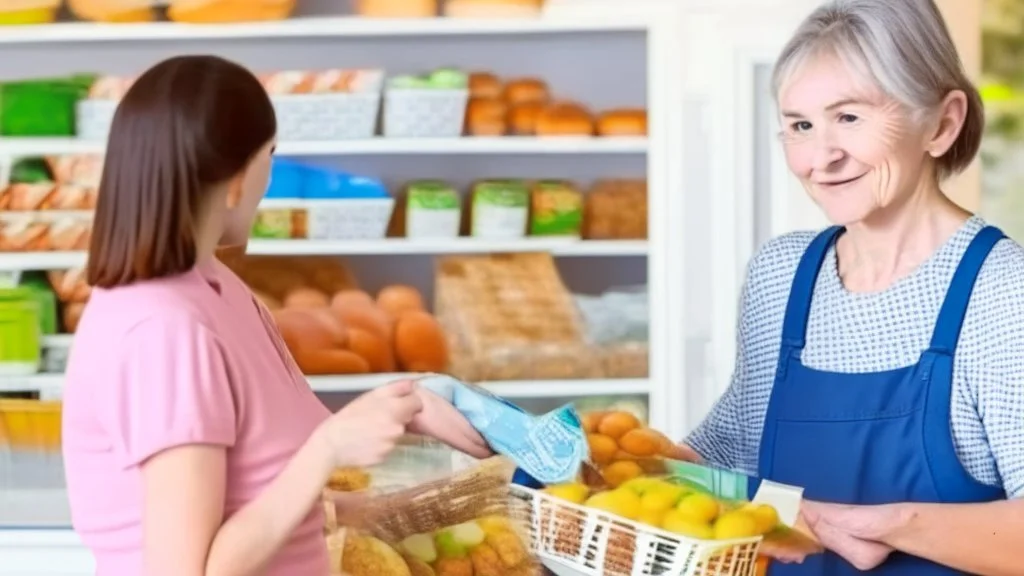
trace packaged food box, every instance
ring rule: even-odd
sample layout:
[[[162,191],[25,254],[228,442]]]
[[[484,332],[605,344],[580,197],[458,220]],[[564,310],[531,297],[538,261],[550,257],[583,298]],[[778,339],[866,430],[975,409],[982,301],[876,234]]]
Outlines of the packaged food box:
[[[534,183],[531,188],[531,206],[529,234],[533,236],[561,236],[580,237],[581,231],[583,208],[583,196],[570,182],[546,180]]]
[[[451,185],[435,180],[425,180],[411,183],[407,188],[405,222],[405,235],[410,238],[453,238],[459,235],[461,215],[461,200],[458,193]]]
[[[477,183],[474,187],[472,194],[471,236],[483,238],[522,238],[526,233],[529,216],[530,192],[529,186],[525,181],[513,180],[490,180]]]

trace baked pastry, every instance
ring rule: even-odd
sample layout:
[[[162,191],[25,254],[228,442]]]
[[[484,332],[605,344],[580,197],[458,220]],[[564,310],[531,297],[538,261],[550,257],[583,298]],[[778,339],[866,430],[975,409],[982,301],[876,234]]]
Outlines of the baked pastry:
[[[516,105],[510,109],[508,116],[508,124],[511,133],[517,135],[532,135],[536,134],[536,126],[538,117],[545,105],[539,102],[533,102]]]
[[[533,17],[541,15],[542,0],[446,0],[444,7],[444,15],[449,17],[462,18],[510,18]]]
[[[542,80],[535,78],[519,78],[508,81],[505,86],[504,93],[505,101],[511,106],[529,103],[545,103],[549,101],[550,97],[549,89],[546,83]]]
[[[466,117],[466,130],[468,134],[479,136],[497,136],[504,135],[506,131],[506,120],[507,106],[502,100],[495,98],[474,98],[468,103]]]
[[[494,74],[483,72],[476,72],[469,75],[468,85],[471,98],[500,98],[502,93],[503,87],[501,80]]]
[[[647,114],[645,110],[639,109],[617,109],[604,112],[599,117],[597,124],[597,133],[602,136],[642,136],[647,134]]]
[[[535,131],[538,136],[591,136],[594,132],[594,122],[589,112],[582,105],[572,102],[558,102],[547,106],[537,115]]]

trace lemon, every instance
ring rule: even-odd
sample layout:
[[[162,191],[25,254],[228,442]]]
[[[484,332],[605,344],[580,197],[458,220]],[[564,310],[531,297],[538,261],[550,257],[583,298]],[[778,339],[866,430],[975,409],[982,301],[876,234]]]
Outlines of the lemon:
[[[592,495],[585,503],[587,507],[617,515],[630,520],[636,520],[641,514],[640,497],[630,490],[617,489]]]
[[[741,509],[753,516],[757,524],[758,533],[763,535],[768,533],[775,529],[780,523],[780,518],[776,509],[771,504],[763,504],[749,503]]]
[[[663,484],[667,484],[662,480],[657,478],[647,477],[636,477],[625,482],[618,487],[621,489],[628,489],[641,496],[647,492],[650,488]]]
[[[554,497],[576,504],[581,504],[586,500],[589,495],[589,488],[583,484],[575,483],[569,483],[567,484],[560,484],[547,487],[542,491]]]
[[[719,513],[719,503],[715,498],[707,494],[701,493],[693,493],[683,497],[676,506],[676,510],[686,515],[699,522],[705,523],[709,523],[717,517]]]
[[[713,526],[714,538],[718,540],[727,540],[749,538],[760,535],[757,522],[753,514],[749,512],[741,510],[737,510],[724,514],[716,520]]]
[[[661,523],[661,528],[668,532],[692,538],[708,540],[712,539],[714,535],[713,529],[708,523],[697,520],[688,514],[677,509],[665,513]]]
[[[661,510],[641,510],[641,511],[636,521],[643,524],[653,527],[661,527],[662,523],[667,511]]]
[[[650,489],[641,496],[641,506],[642,510],[656,512],[664,512],[674,507],[679,501],[682,495],[682,491],[673,489],[673,487],[667,485],[657,487]]]

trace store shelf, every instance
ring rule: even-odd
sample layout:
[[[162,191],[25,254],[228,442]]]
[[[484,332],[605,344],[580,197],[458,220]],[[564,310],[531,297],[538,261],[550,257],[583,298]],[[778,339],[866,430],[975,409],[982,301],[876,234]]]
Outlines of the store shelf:
[[[648,251],[648,242],[643,240],[602,241],[553,238],[534,238],[506,240],[483,240],[468,238],[428,240],[413,240],[397,238],[380,240],[348,240],[326,241],[304,240],[252,240],[246,252],[251,255],[423,255],[501,253],[546,252],[559,257],[614,257],[645,256]],[[84,266],[86,261],[86,252],[0,252],[0,271],[67,269]]]
[[[500,396],[508,398],[527,398],[531,399],[594,396],[635,395],[648,395],[650,388],[648,379],[585,379],[581,380],[555,380],[501,381],[480,383],[484,388]],[[409,374],[393,373],[385,374],[332,376],[314,376],[309,378],[311,387],[318,393],[357,393],[366,391],[386,383],[409,376]],[[63,374],[38,374],[29,376],[13,377],[0,377],[0,392],[41,392],[50,397],[58,396],[63,386]]]
[[[642,240],[601,241],[558,238],[531,238],[504,240],[492,240],[468,238],[440,239],[407,239],[398,238],[373,241],[344,241],[262,240],[250,241],[248,254],[261,255],[361,255],[414,254],[419,255],[487,253],[548,252],[556,256],[638,256],[647,254],[647,242]]]
[[[587,17],[577,14],[573,17],[505,19],[465,19],[457,18],[401,19],[377,19],[342,16],[338,17],[297,18],[283,21],[211,25],[196,25],[161,22],[134,24],[65,23],[53,25],[7,27],[0,37],[0,44],[25,44],[87,42],[175,41],[251,39],[297,39],[343,37],[434,36],[472,36],[645,31],[649,24],[640,14]]]
[[[375,138],[331,141],[283,142],[276,146],[277,155],[296,156],[387,155],[500,155],[558,154],[571,155],[623,154],[644,154],[648,149],[648,140],[643,137],[507,137],[419,138]],[[23,156],[99,154],[104,151],[107,142],[68,138],[0,137],[0,156]]]

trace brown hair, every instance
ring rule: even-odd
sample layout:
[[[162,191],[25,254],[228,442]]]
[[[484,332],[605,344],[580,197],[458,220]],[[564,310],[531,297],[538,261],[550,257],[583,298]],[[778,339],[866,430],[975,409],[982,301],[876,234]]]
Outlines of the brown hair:
[[[215,56],[185,56],[168,59],[147,70],[134,83],[119,104],[112,123],[94,219],[86,279],[91,285],[106,288],[184,273],[196,265],[196,226],[212,186],[224,183],[242,172],[258,151],[276,135],[276,120],[270,99],[259,80],[242,66]]]

